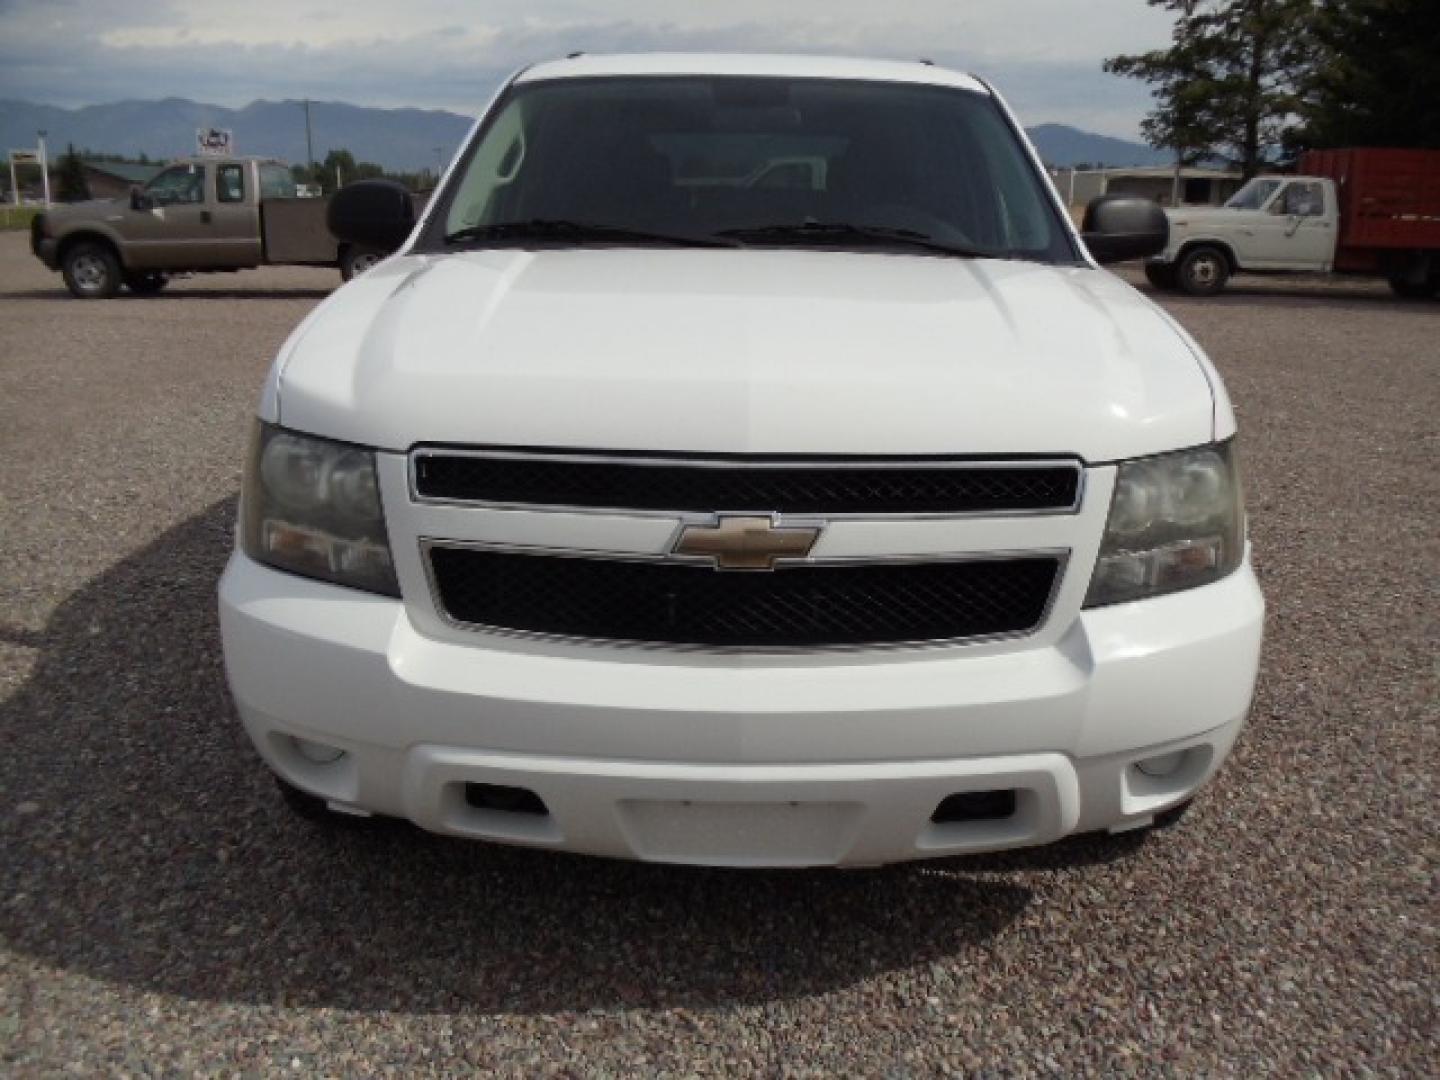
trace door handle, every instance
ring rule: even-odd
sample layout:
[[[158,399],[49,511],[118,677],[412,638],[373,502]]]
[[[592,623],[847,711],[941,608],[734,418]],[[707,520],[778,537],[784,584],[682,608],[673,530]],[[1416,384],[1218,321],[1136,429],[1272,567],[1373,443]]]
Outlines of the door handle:
[[[201,210],[200,219],[202,223],[208,224],[212,222],[212,215],[210,210]]]

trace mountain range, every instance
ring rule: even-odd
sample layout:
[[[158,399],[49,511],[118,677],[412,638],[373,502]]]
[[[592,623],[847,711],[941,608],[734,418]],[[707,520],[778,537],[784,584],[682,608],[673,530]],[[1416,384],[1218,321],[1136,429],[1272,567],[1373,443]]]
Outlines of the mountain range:
[[[68,144],[94,152],[165,158],[193,153],[196,128],[219,127],[233,131],[236,151],[297,162],[306,160],[306,110],[304,102],[258,100],[237,110],[176,97],[152,101],[132,100],[70,109],[15,100],[0,100],[0,150],[34,147],[36,132],[44,129],[51,157],[59,156]],[[309,106],[313,151],[317,161],[331,148],[348,148],[357,160],[375,162],[391,170],[433,169],[443,158],[446,162],[469,129],[473,119],[443,110],[373,108],[338,102],[311,102]],[[1046,123],[1027,129],[1043,159],[1052,166],[1089,165],[1152,165],[1169,163],[1171,156],[1140,143],[1095,134],[1065,125]]]

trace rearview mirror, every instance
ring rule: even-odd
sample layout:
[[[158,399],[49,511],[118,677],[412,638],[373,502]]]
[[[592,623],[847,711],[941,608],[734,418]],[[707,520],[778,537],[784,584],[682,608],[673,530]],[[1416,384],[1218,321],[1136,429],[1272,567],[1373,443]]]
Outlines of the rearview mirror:
[[[1163,209],[1151,200],[1138,196],[1106,195],[1094,199],[1087,205],[1082,227],[1082,238],[1094,259],[1102,264],[1141,258],[1160,253],[1168,243],[1168,219]]]
[[[414,205],[407,189],[397,182],[381,179],[356,181],[344,187],[333,196],[327,209],[327,227],[332,234],[341,241],[374,249],[389,254],[402,245],[414,227],[416,220]]]
[[[138,186],[131,186],[129,196],[129,203],[132,210],[141,211],[153,208],[155,202]]]

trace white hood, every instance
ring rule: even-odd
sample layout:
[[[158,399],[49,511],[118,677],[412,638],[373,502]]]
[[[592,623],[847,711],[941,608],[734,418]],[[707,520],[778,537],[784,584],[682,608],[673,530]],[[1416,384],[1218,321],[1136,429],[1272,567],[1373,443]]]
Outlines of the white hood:
[[[876,253],[737,249],[589,249],[489,250],[444,256],[399,256],[341,289],[297,329],[277,361],[279,421],[299,430],[397,451],[421,442],[615,450],[836,454],[1076,454],[1097,462],[1204,443],[1213,436],[1214,400],[1201,362],[1161,311],[1106,271],[1025,263]]]

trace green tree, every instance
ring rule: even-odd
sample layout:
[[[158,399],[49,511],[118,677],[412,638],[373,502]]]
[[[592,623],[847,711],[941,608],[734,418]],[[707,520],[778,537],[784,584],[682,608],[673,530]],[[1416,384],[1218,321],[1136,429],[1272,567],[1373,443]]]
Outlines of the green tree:
[[[1142,123],[1142,132],[1152,146],[1173,150],[1186,163],[1220,155],[1238,164],[1247,178],[1257,172],[1279,147],[1300,103],[1298,85],[1307,71],[1314,47],[1313,30],[1316,0],[1147,0],[1148,4],[1176,13],[1170,48],[1141,54],[1116,56],[1104,61],[1104,70],[1150,83],[1157,103]]]
[[[57,197],[59,201],[72,202],[87,200],[91,197],[82,161],[72,143],[67,145],[67,151],[59,160],[57,170]]]
[[[1292,140],[1296,147],[1333,147],[1354,145],[1440,148],[1440,4],[1434,0],[1322,0],[1315,28],[1316,55],[1305,83],[1300,111],[1304,122]]]
[[[352,153],[347,148],[329,150],[320,165],[317,180],[326,194],[331,194],[340,186],[355,180],[356,163]]]
[[[297,183],[314,184],[319,185],[324,194],[333,194],[336,189],[337,167],[342,186],[357,180],[383,178],[395,180],[411,190],[426,190],[428,186],[424,182],[427,173],[393,172],[376,163],[356,160],[348,148],[331,149],[322,161],[311,167],[299,164],[291,165],[291,173]]]

